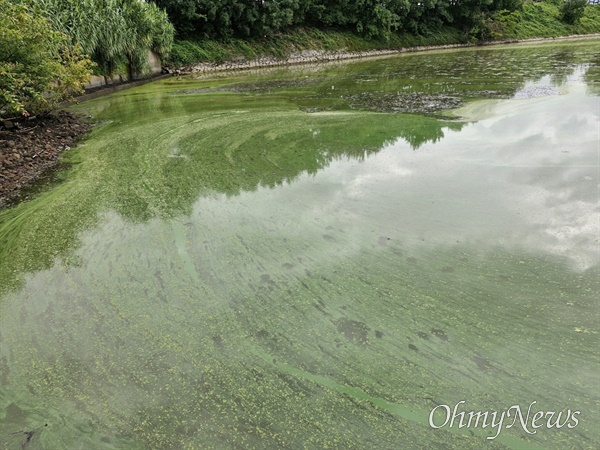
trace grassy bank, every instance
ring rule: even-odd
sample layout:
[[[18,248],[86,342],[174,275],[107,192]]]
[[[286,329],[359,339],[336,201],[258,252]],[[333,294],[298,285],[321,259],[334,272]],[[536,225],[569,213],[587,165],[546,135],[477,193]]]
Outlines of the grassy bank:
[[[427,36],[421,36],[406,34],[395,34],[388,40],[367,39],[346,31],[322,30],[311,28],[301,28],[285,33],[261,39],[232,39],[225,42],[210,40],[176,40],[173,47],[169,63],[175,66],[189,65],[199,62],[208,62],[221,63],[225,61],[244,59],[250,60],[263,56],[272,56],[283,59],[289,56],[292,52],[312,49],[332,51],[342,50],[349,51],[361,51],[408,47],[423,45],[439,45],[462,42],[462,33],[458,30],[451,28],[446,28]]]
[[[502,11],[489,18],[489,39],[527,39],[541,37],[552,37],[600,33],[600,5],[588,5],[585,9],[585,15],[576,23],[571,25],[561,21],[560,6],[563,0],[545,0],[545,1],[525,3],[521,11],[508,12]]]
[[[424,35],[417,35],[399,32],[392,34],[389,39],[368,39],[347,31],[325,30],[310,28],[300,28],[258,39],[232,39],[225,41],[201,39],[181,39],[175,41],[168,64],[175,67],[186,66],[201,62],[220,63],[227,61],[252,60],[264,56],[273,56],[280,59],[285,59],[293,52],[305,50],[356,51],[395,49],[419,46],[442,45],[512,39],[523,39],[600,33],[600,5],[590,5],[586,8],[584,17],[576,24],[570,25],[561,21],[560,5],[562,0],[548,0],[540,2],[525,2],[522,10],[513,12],[501,11],[489,17],[482,17],[481,21],[468,30],[445,27]]]

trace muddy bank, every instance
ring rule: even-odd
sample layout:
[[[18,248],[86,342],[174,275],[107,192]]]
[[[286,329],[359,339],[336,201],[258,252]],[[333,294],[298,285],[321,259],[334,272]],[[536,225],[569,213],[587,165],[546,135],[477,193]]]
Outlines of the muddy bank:
[[[520,40],[516,39],[481,43],[469,43],[408,47],[397,49],[361,51],[341,51],[307,50],[291,53],[289,57],[281,59],[271,56],[265,56],[261,58],[250,60],[241,57],[237,59],[218,64],[214,63],[203,62],[173,71],[169,69],[168,72],[173,74],[206,73],[234,70],[241,70],[268,67],[338,61],[390,55],[403,53],[450,49],[465,48],[471,47],[549,41],[600,38],[600,33],[590,35],[579,35],[543,38],[536,38]]]
[[[91,124],[87,123],[84,118],[67,111],[57,111],[42,117],[24,119],[0,120],[0,209],[5,208],[18,200],[26,200],[28,196],[28,190],[39,177],[46,175],[58,164],[60,153],[71,148],[91,129]]]

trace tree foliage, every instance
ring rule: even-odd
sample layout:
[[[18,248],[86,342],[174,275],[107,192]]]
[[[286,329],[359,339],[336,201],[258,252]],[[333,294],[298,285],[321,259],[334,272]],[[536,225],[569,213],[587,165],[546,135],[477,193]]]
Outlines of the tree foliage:
[[[574,24],[580,20],[583,17],[587,3],[587,0],[565,0],[561,6],[560,10],[561,16],[561,20],[566,23],[570,24]]]
[[[92,64],[77,45],[73,45],[68,36],[53,29],[51,23],[32,2],[14,2],[7,0],[0,0],[0,118],[18,114],[25,115],[42,112],[51,108],[58,102],[68,98],[73,94],[81,91],[83,84],[89,80]]]
[[[55,28],[71,37],[75,43],[79,43],[85,52],[90,55],[105,73],[112,73],[116,68],[129,66],[134,72],[144,72],[147,68],[147,53],[150,48],[161,56],[167,56],[173,42],[174,30],[165,12],[159,8],[156,4],[138,0],[38,0],[37,2],[52,22]]]
[[[512,11],[521,7],[523,0],[150,0],[165,9],[181,37],[192,35],[213,38],[263,36],[286,30],[289,26],[304,25],[320,28],[333,28],[355,32],[366,37],[383,38],[389,37],[391,32],[398,30],[421,33],[433,30],[446,23],[461,28],[469,29],[479,23],[488,14],[501,10]]]

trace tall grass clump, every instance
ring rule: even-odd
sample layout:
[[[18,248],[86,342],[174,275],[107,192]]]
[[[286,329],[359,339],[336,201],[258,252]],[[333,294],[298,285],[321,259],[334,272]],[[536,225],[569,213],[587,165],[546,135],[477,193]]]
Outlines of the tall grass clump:
[[[52,22],[55,28],[69,36],[98,64],[98,72],[109,75],[116,71],[123,72],[124,68],[136,73],[143,73],[148,71],[147,58],[148,50],[152,50],[162,57],[167,57],[173,43],[174,29],[165,12],[154,4],[139,0],[37,0],[38,4]]]
[[[0,117],[36,114],[50,110],[59,102],[71,97],[75,93],[81,92],[83,86],[89,79],[92,63],[83,53],[80,47],[74,44],[66,34],[54,30],[51,23],[33,1],[23,2],[15,2],[8,0],[0,0]]]

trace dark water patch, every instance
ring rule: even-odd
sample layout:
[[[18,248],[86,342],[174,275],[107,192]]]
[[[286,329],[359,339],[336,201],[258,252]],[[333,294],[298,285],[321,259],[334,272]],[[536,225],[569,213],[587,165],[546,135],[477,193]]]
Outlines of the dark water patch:
[[[319,348],[321,352],[329,358],[336,360],[340,359],[339,358],[337,355],[329,351],[319,344],[318,343],[318,348]]]
[[[47,423],[34,429],[25,429],[8,433],[0,433],[0,438],[4,438],[0,442],[0,444],[3,444],[2,448],[7,450],[12,449],[20,449],[47,448],[41,446],[39,440],[41,433],[48,427]]]
[[[255,338],[263,340],[269,337],[269,333],[266,330],[262,329],[258,331],[254,334],[254,336]]]
[[[288,386],[293,392],[297,393],[312,394],[313,390],[309,384],[298,378],[293,375],[288,374],[280,371],[275,372],[276,376]]]
[[[300,109],[307,113],[316,113],[330,111],[334,109],[331,107],[304,107]]]
[[[369,327],[365,323],[345,318],[341,318],[335,323],[337,328],[338,332],[342,333],[347,340],[354,343],[362,344],[366,344],[368,341],[368,335]]]
[[[499,90],[494,90],[486,89],[484,90],[477,90],[470,91],[466,94],[472,98],[496,99],[506,99],[510,98],[510,92]]]
[[[172,92],[171,94],[174,95],[180,94],[187,95],[203,94],[208,93],[221,92],[224,90],[220,88],[197,88],[195,89],[185,89]]]
[[[212,338],[214,345],[218,348],[222,348],[223,346],[223,340],[221,335],[214,335]]]
[[[6,421],[15,424],[24,424],[27,418],[27,413],[14,403],[11,403],[6,407],[5,412]]]
[[[419,351],[417,347],[414,344],[410,343],[412,344],[408,344],[408,348],[412,350],[417,352]]]
[[[394,291],[388,288],[383,287],[385,288],[379,288],[378,293],[379,297],[390,298],[394,297]]]
[[[375,335],[377,339],[382,339],[384,335],[385,334],[381,331],[377,330],[375,330]]]
[[[476,364],[479,370],[484,372],[488,372],[494,368],[491,362],[487,359],[479,355],[475,355],[472,359]]]
[[[374,284],[374,283],[362,277],[357,277],[359,281],[360,281],[368,286],[373,286]]]
[[[448,338],[444,331],[440,329],[431,329],[431,333],[442,341],[448,341]]]
[[[252,378],[256,381],[265,379],[265,374],[255,368],[251,368],[250,370]]]
[[[335,283],[329,278],[325,276],[321,275],[320,278],[322,280],[326,282],[331,285],[335,285]]]
[[[290,263],[284,263],[282,266],[286,269],[288,269],[289,270],[294,268],[295,266],[294,264]]]
[[[323,305],[318,303],[313,303],[312,306],[324,315],[327,316],[331,315],[325,310],[325,309]]]
[[[465,102],[458,97],[451,96],[441,93],[434,93],[428,94],[420,92],[396,92],[377,91],[373,92],[363,92],[342,97],[349,102],[351,108],[356,109],[364,109],[382,112],[425,113],[432,113],[456,108],[460,106]]]
[[[259,278],[261,278],[261,282],[271,285],[273,285],[275,284],[270,275],[268,274],[264,274]]]
[[[172,94],[188,95],[203,94],[221,92],[248,93],[269,91],[275,89],[293,88],[305,86],[320,82],[327,78],[321,77],[316,77],[312,78],[306,77],[301,78],[285,79],[279,79],[251,82],[244,82],[223,86],[208,88],[185,89],[172,92]]]
[[[208,378],[202,377],[201,379],[197,379],[193,380],[192,384],[195,391],[210,394],[214,392],[215,388]]]
[[[7,385],[9,384],[9,380],[10,370],[8,366],[8,361],[6,357],[2,357],[1,359],[0,357],[0,385]]]

